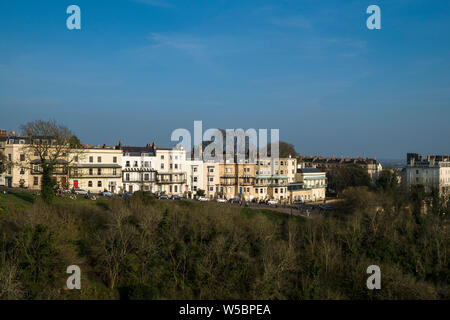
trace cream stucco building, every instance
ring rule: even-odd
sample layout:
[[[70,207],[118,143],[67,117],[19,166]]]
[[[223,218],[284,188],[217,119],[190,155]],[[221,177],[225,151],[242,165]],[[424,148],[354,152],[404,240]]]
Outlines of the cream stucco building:
[[[122,150],[111,147],[104,146],[102,147],[90,147],[77,151],[70,155],[69,184],[69,188],[86,190],[92,193],[99,193],[106,190],[114,193],[118,193],[122,191]]]

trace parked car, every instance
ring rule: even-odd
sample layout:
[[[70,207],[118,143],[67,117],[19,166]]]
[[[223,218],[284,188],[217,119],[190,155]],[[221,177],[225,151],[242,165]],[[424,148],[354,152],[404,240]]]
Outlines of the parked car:
[[[234,204],[240,204],[241,202],[242,201],[238,198],[234,198],[230,199],[230,202]]]
[[[88,193],[86,190],[82,189],[75,189],[74,192],[76,195],[87,195]]]
[[[203,202],[211,200],[209,198],[202,196],[198,198],[198,201],[203,201]]]
[[[163,194],[158,198],[161,200],[168,200],[169,198],[169,196],[165,194]]]
[[[218,198],[216,201],[220,203],[226,203],[227,201],[227,199],[223,198]]]
[[[114,194],[111,192],[108,191],[104,191],[100,193],[101,196],[108,197],[112,197]]]
[[[173,195],[172,198],[172,200],[182,200],[182,197],[177,195]]]
[[[327,211],[332,209],[333,208],[329,205],[325,205],[327,204],[323,205],[319,205],[319,208],[322,210]]]
[[[134,194],[130,193],[125,193],[121,196],[124,197],[130,197]]]
[[[273,199],[271,199],[267,201],[267,204],[270,205],[275,205],[275,207],[278,203],[279,202]]]

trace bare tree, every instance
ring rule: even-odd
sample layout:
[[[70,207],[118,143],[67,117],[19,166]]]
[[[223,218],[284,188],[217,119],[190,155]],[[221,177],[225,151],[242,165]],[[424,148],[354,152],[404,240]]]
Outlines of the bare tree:
[[[69,163],[75,159],[74,153],[80,153],[82,148],[81,142],[72,133],[67,127],[58,124],[54,121],[49,121],[37,120],[25,124],[21,126],[22,135],[28,138],[28,143],[23,147],[29,162],[35,163],[37,159],[38,164],[42,170],[41,194],[45,201],[50,201],[53,195],[53,189],[55,184],[53,178],[56,168],[60,174],[68,173]],[[66,174],[66,181],[68,177]]]

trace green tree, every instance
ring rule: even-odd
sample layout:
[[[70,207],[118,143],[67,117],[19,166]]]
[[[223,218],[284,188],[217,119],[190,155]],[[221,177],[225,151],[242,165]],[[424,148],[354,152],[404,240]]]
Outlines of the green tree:
[[[367,171],[363,168],[356,165],[349,165],[347,166],[342,166],[332,169],[327,172],[328,183],[329,189],[335,191],[338,195],[342,193],[346,188],[351,187],[355,187],[364,186],[368,187],[372,185],[371,179]]]
[[[198,189],[196,193],[197,197],[201,197],[205,196],[205,190],[201,189]]]
[[[6,171],[7,165],[7,159],[5,155],[1,150],[0,153],[0,174]]]
[[[295,149],[295,146],[292,144],[286,142],[280,141],[279,146],[279,153],[280,157],[285,158],[289,156],[290,154],[292,157],[296,157],[298,155]]]
[[[376,185],[377,189],[386,193],[390,193],[391,194],[396,191],[399,186],[399,184],[397,174],[389,170],[383,170],[380,175],[376,182]]]

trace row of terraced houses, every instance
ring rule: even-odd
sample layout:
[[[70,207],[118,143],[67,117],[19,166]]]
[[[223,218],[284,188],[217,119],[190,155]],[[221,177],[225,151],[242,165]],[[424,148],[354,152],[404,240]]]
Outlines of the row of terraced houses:
[[[178,195],[188,197],[193,197],[202,190],[207,198],[239,198],[246,201],[274,199],[283,203],[291,203],[295,201],[309,202],[324,201],[327,183],[324,165],[313,165],[316,160],[330,165],[339,161],[299,157],[271,158],[259,159],[254,163],[232,161],[221,163],[193,159],[180,145],[170,148],[161,148],[152,143],[142,147],[127,146],[120,143],[115,146],[103,146],[84,145],[83,149],[74,152],[59,160],[54,172],[57,185],[63,189],[83,189],[95,194],[106,190],[115,193],[132,193],[140,190],[169,195]],[[0,150],[6,155],[9,165],[0,178],[0,185],[40,190],[42,174],[38,157],[28,154],[30,149],[25,147],[31,142],[26,138],[12,132],[0,131]],[[360,165],[367,165],[368,172],[374,179],[382,168],[378,162],[371,159],[358,159]]]

